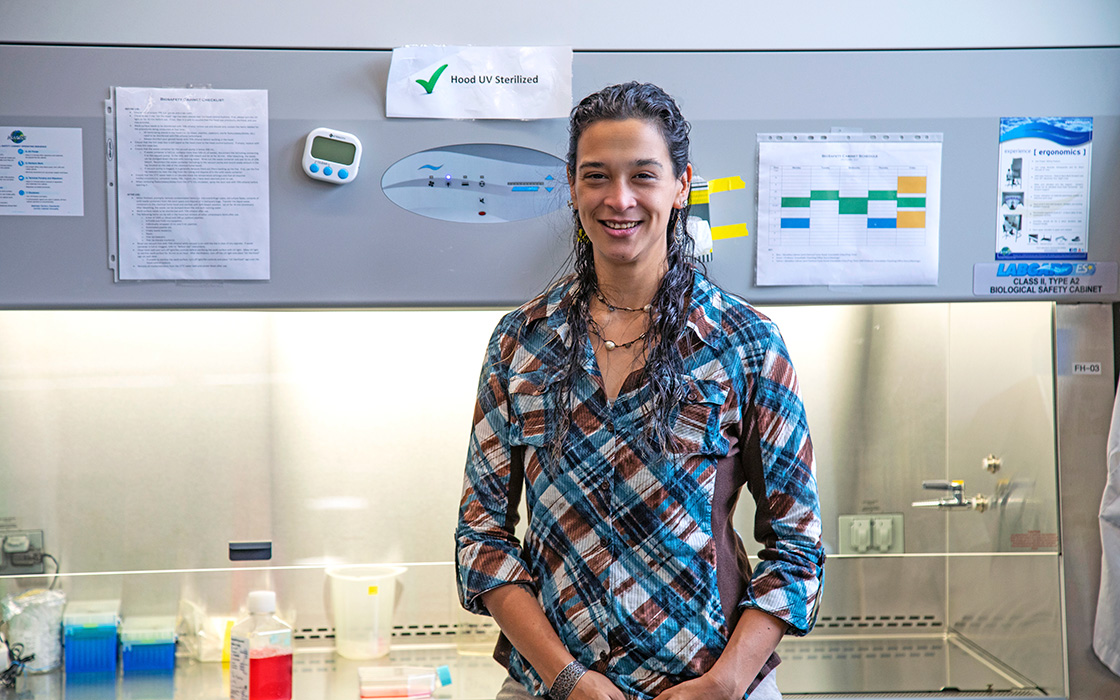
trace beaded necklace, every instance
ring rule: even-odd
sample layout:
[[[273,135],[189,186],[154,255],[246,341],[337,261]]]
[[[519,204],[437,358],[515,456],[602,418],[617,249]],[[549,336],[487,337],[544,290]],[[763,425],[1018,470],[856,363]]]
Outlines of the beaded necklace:
[[[643,312],[648,313],[651,311],[651,304],[647,304],[640,308],[635,308],[623,306],[616,306],[607,301],[599,289],[595,287],[594,292],[598,300],[607,307],[609,311],[613,312],[614,311]]]

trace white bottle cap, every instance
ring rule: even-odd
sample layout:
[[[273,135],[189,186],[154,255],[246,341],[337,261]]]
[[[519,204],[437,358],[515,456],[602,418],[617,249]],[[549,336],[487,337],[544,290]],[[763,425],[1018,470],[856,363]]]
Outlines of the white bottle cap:
[[[276,609],[276,595],[274,591],[261,590],[250,592],[248,598],[248,608],[250,613],[273,613]]]

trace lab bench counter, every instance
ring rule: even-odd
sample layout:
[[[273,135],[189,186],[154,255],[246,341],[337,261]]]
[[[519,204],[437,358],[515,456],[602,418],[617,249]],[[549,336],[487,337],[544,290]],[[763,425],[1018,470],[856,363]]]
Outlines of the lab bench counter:
[[[951,698],[955,700],[1008,700],[1012,698],[1063,698],[1051,689],[1043,689],[975,649],[953,633],[911,637],[825,636],[798,639],[786,638],[780,647],[779,684],[787,700],[835,699],[856,700],[903,698]],[[395,647],[387,658],[364,661],[349,660],[336,655],[331,648],[297,649],[293,663],[293,700],[359,700],[358,669],[367,666],[450,667],[452,683],[431,696],[439,700],[493,700],[507,672],[486,654],[461,654],[451,645]],[[17,680],[16,693],[0,691],[0,700],[226,700],[229,696],[229,670],[220,663],[204,663],[180,657],[174,673],[95,674],[64,674],[60,671],[41,675],[23,675]]]
[[[407,666],[434,667],[446,665],[450,668],[452,683],[431,695],[438,700],[493,700],[507,672],[488,656],[459,654],[454,647],[394,649],[387,658],[361,661],[345,659],[328,650],[297,650],[293,660],[293,700],[359,700],[358,668],[369,666]],[[18,678],[15,692],[0,690],[0,700],[229,700],[229,668],[220,663],[204,663],[179,657],[174,672],[102,673],[64,674],[61,670],[39,675],[25,674]]]

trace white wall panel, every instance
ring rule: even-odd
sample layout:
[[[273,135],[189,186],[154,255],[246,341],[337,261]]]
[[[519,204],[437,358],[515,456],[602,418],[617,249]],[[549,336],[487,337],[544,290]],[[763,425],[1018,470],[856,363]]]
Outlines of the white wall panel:
[[[722,0],[695,5],[664,0],[603,2],[599,0],[541,3],[506,0],[478,3],[444,0],[401,2],[336,0],[308,3],[297,0],[195,0],[191,2],[136,0],[40,0],[34,3],[0,0],[0,41],[185,46],[307,47],[319,48],[387,48],[414,43],[494,45],[569,45],[577,49],[615,50],[702,49],[866,49],[1023,47],[1108,45],[1120,42],[1120,4],[1108,0],[989,2],[954,0],[909,3],[892,0],[753,2]]]

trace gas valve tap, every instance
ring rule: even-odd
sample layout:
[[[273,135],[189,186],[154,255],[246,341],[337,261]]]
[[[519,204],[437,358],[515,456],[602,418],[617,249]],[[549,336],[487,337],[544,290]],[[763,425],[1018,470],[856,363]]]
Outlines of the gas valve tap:
[[[975,510],[979,512],[985,512],[989,505],[989,499],[982,494],[978,494],[968,499],[964,499],[964,480],[923,480],[922,485],[923,489],[950,491],[950,496],[942,499],[927,501],[916,501],[912,503],[912,507],[927,508],[935,508],[949,510]]]

